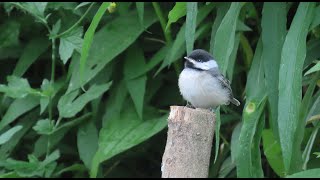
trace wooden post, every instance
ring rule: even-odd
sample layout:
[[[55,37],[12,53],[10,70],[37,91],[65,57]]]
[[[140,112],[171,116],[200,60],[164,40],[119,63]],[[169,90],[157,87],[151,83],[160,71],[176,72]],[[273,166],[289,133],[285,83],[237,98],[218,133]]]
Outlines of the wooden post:
[[[161,168],[162,174],[162,178],[207,178],[208,174],[212,144],[214,134],[215,120],[215,114],[206,109],[193,109],[182,106],[170,106],[171,111],[168,120],[168,133],[165,151],[163,155]]]

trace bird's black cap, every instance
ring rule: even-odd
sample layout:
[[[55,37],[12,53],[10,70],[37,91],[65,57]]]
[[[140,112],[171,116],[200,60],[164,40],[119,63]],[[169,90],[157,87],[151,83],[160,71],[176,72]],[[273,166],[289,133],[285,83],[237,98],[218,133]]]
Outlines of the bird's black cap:
[[[192,51],[190,55],[186,57],[196,60],[201,60],[202,62],[206,62],[210,60],[214,59],[211,54],[210,54],[206,51],[202,49],[194,49],[196,50]]]

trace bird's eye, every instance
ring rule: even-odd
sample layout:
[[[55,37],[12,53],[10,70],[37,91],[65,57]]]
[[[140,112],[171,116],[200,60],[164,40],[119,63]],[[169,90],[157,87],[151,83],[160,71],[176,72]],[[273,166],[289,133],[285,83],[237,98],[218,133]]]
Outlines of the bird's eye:
[[[202,62],[203,61],[199,59],[195,60],[198,62]]]

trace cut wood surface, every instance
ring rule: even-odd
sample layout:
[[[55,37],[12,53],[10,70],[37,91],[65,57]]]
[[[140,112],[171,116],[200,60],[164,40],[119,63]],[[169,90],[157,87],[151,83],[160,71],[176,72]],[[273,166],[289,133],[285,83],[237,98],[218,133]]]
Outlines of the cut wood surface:
[[[215,124],[215,114],[209,110],[203,109],[193,109],[182,106],[171,106],[171,110],[168,119],[168,130],[167,141],[164,154],[163,154],[161,170],[162,172],[162,178],[204,178],[208,177],[208,172],[209,168],[211,151]]]

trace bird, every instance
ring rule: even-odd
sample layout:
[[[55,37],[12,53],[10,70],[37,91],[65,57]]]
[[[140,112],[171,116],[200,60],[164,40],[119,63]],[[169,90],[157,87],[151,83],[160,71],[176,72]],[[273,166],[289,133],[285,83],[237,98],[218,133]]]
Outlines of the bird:
[[[184,57],[185,61],[184,68],[180,74],[178,80],[178,84],[181,96],[187,101],[187,105],[189,108],[189,103],[191,103],[191,107],[196,108],[208,109],[212,110],[216,108],[221,105],[229,105],[231,101],[231,103],[239,107],[240,103],[236,98],[234,98],[232,90],[230,86],[230,81],[220,72],[219,67],[216,61],[211,54],[206,51],[202,49],[194,49],[188,56]]]

